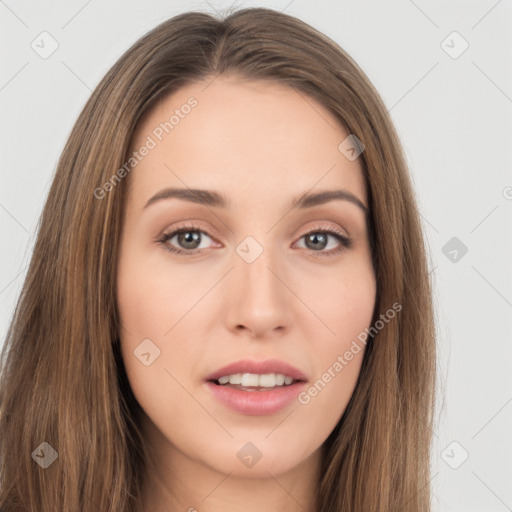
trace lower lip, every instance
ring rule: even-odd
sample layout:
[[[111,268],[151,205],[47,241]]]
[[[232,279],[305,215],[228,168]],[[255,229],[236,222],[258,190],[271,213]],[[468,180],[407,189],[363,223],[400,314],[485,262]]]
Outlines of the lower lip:
[[[296,399],[298,395],[305,386],[305,382],[296,382],[290,385],[267,391],[246,391],[226,386],[218,385],[208,380],[205,384],[208,390],[224,405],[240,413],[254,416],[272,414],[277,412],[284,408]]]

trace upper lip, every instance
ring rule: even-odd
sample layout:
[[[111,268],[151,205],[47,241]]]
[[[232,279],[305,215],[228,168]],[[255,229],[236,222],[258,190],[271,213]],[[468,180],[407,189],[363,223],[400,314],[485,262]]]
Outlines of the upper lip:
[[[217,370],[205,378],[206,381],[217,380],[221,377],[239,373],[268,374],[283,374],[292,378],[298,381],[307,381],[306,376],[299,370],[293,366],[283,361],[276,359],[269,359],[261,361],[257,361],[249,359],[243,359],[227,365]]]

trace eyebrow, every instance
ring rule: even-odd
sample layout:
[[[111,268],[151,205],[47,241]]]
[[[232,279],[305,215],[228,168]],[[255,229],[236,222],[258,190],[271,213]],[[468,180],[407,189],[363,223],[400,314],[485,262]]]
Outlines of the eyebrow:
[[[225,196],[218,192],[214,191],[199,189],[166,188],[158,192],[147,201],[144,207],[145,208],[159,201],[174,198],[213,207],[227,208],[231,202]],[[349,191],[344,189],[330,190],[313,193],[305,193],[294,199],[291,205],[291,209],[304,209],[324,204],[333,200],[344,200],[356,205],[363,210],[366,215],[368,214],[368,209],[362,202],[362,201]]]

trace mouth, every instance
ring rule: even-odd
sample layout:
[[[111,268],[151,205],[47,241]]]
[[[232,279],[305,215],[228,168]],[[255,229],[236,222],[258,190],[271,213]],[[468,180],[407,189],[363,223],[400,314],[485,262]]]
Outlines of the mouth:
[[[204,383],[206,391],[219,403],[228,408],[242,414],[258,416],[276,413],[293,403],[297,396],[306,386],[307,378],[301,371],[285,362],[274,359],[263,361],[256,361],[247,359],[233,363],[222,368],[207,377]]]
[[[211,379],[207,381],[215,385],[250,392],[259,391],[270,391],[292,386],[298,382],[306,382],[302,379],[296,379],[288,375],[272,373],[266,374],[244,373],[235,373],[237,374],[226,375],[216,379]]]

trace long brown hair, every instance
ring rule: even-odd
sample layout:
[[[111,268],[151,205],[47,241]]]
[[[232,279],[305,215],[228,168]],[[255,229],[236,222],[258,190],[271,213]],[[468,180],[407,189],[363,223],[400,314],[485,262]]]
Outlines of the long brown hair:
[[[223,20],[201,12],[189,12],[167,20],[140,39],[116,62],[93,92],[74,126],[60,158],[40,221],[33,255],[2,352],[0,383],[0,507],[4,512],[77,511],[134,511],[139,509],[146,454],[138,423],[140,408],[131,392],[120,355],[118,314],[116,307],[116,271],[128,177],[119,181],[101,200],[95,192],[125,164],[136,124],[158,98],[192,82],[230,73],[248,79],[278,81],[321,103],[334,114],[345,129],[363,142],[365,148],[360,157],[368,194],[371,246],[377,281],[377,299],[373,322],[395,302],[403,306],[397,317],[368,341],[358,382],[344,415],[324,444],[323,465],[318,488],[316,512],[426,512],[430,510],[430,456],[434,406],[436,358],[434,316],[426,248],[413,191],[400,142],[382,100],[362,70],[337,44],[299,19],[266,8],[238,9]],[[59,457],[45,468],[35,462],[38,457],[55,455]]]

